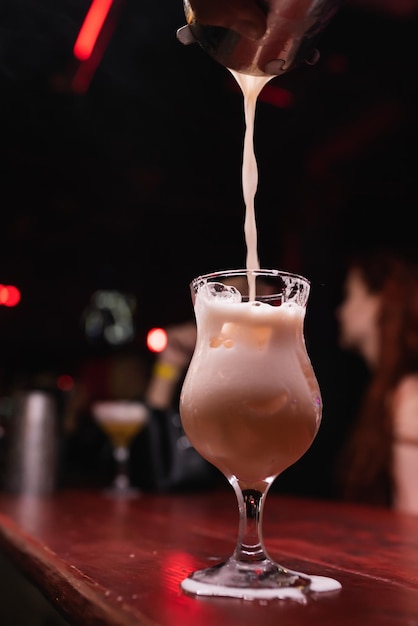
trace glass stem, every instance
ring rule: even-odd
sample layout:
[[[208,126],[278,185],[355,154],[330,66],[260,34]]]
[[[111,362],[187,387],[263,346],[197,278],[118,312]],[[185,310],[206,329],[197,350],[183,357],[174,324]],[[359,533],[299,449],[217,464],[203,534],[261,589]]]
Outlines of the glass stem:
[[[242,563],[255,564],[269,559],[263,543],[262,530],[262,519],[265,499],[269,486],[267,483],[263,492],[256,489],[242,489],[238,481],[234,479],[231,483],[235,491],[237,497],[239,510],[239,524],[238,539],[233,558]]]
[[[117,466],[117,470],[116,475],[114,482],[115,487],[124,489],[128,487],[130,483],[129,472],[129,460],[130,452],[127,446],[118,446],[114,448],[114,458],[116,462]]]

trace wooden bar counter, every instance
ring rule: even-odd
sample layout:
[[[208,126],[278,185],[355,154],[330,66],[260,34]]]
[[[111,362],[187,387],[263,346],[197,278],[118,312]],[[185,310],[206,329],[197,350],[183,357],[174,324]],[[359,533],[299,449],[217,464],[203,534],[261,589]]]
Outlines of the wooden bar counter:
[[[320,626],[368,626],[393,625],[414,626],[418,624],[418,517],[398,514],[390,511],[336,503],[285,497],[275,493],[268,494],[264,517],[264,539],[270,555],[284,566],[310,574],[320,574],[338,579],[342,585],[341,591],[309,597],[303,603],[292,600],[254,601],[213,598],[191,598],[182,593],[179,582],[194,569],[209,566],[229,556],[233,551],[237,534],[238,514],[234,492],[227,487],[224,491],[161,495],[145,494],[136,500],[115,501],[96,491],[63,490],[48,498],[0,494],[0,550],[42,593],[71,625],[136,626]]]

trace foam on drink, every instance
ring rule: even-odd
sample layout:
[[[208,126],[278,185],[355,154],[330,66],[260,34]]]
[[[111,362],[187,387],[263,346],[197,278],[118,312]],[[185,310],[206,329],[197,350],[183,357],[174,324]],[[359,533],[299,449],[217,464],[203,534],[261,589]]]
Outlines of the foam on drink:
[[[93,414],[96,420],[103,430],[109,437],[115,446],[127,446],[146,424],[148,417],[148,412],[144,404],[140,403],[125,401],[104,401],[95,403],[92,408]]]

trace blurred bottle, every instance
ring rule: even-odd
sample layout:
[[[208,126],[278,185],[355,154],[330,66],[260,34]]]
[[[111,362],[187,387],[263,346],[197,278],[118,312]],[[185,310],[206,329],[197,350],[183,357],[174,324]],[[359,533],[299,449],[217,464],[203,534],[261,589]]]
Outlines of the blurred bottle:
[[[177,37],[183,44],[198,42],[205,51],[218,62],[228,68],[244,74],[255,75],[276,76],[284,73],[304,63],[313,64],[319,59],[319,53],[316,48],[319,37],[340,6],[342,0],[266,0],[257,2],[257,7],[265,12],[267,26],[264,34],[261,38],[255,39],[244,36],[232,28],[220,26],[221,23],[231,23],[230,7],[225,3],[225,20],[222,20],[217,4],[213,25],[200,23],[193,7],[194,1],[184,0],[184,7],[187,25],[178,30]],[[209,4],[213,0],[206,0]],[[200,6],[204,0],[199,1]],[[210,13],[206,10],[205,15]]]
[[[53,394],[47,391],[33,390],[21,393],[17,400],[15,410],[11,420],[5,471],[5,490],[10,492],[43,495],[51,494],[56,487],[57,477],[59,436],[56,401]]]

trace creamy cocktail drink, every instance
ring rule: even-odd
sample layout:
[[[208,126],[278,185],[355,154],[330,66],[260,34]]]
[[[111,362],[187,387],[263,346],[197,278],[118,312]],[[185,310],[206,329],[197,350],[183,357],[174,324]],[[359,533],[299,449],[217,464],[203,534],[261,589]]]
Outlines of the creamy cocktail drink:
[[[225,286],[225,291],[216,291],[213,284],[207,282],[196,293],[195,310],[198,329],[197,344],[181,395],[181,413],[185,431],[193,445],[205,458],[220,469],[228,479],[235,477],[247,486],[255,487],[262,481],[271,481],[305,452],[312,442],[319,427],[321,415],[321,398],[319,388],[304,345],[303,328],[305,305],[292,301],[273,306],[267,302],[242,302],[240,293]]]
[[[305,593],[337,590],[341,585],[335,580],[319,576],[309,576],[285,569],[270,558],[263,544],[261,525],[265,497],[274,479],[304,454],[314,439],[321,421],[322,405],[319,387],[305,346],[303,326],[310,285],[304,277],[276,270],[244,269],[214,273],[196,278],[191,284],[197,328],[196,346],[182,389],[180,400],[180,413],[184,429],[193,446],[210,462],[222,471],[234,489],[237,498],[240,517],[238,540],[234,553],[226,562],[195,572],[181,582],[183,590],[194,595],[214,595],[250,599],[303,598]]]

